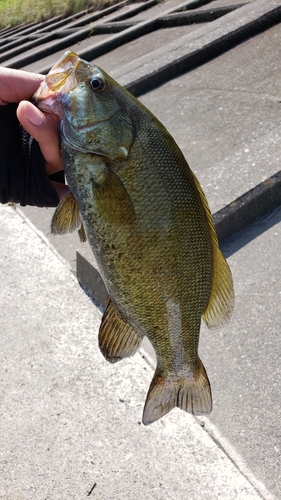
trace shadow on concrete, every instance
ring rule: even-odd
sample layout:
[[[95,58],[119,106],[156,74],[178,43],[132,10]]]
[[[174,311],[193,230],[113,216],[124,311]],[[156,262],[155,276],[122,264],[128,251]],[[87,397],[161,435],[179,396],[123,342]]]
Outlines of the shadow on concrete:
[[[223,253],[226,258],[230,257],[232,255],[248,244],[260,235],[265,232],[270,228],[277,224],[281,221],[281,205],[273,210],[267,213],[262,217],[258,218],[256,221],[249,225],[244,229],[237,233],[231,237],[220,246]]]

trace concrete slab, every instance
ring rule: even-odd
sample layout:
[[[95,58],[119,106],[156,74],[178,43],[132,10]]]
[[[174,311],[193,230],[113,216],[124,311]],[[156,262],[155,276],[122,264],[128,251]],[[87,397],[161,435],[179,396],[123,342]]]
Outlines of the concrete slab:
[[[201,28],[155,51],[149,58],[143,57],[124,66],[120,67],[119,71],[114,71],[114,77],[123,85],[129,88],[136,95],[149,91],[153,85],[158,86],[175,77],[197,67],[208,59],[215,57],[241,42],[280,21],[281,7],[277,0],[256,0],[254,4],[247,4]],[[86,51],[81,52],[81,56],[90,59],[103,54],[93,53],[90,48]]]
[[[54,208],[49,208],[47,209],[28,206],[22,207],[17,206],[16,209],[19,213],[29,224],[34,225],[34,229],[40,233],[42,238],[47,238],[53,246],[67,263],[69,268],[73,274],[76,274],[76,252],[77,250],[91,262],[95,264],[94,260],[92,258],[92,253],[89,247],[88,243],[81,243],[77,232],[69,234],[64,237],[51,235],[51,230],[50,225],[52,216],[55,210]]]
[[[118,71],[120,67],[139,57],[145,55],[149,57],[149,54],[155,50],[178,37],[185,35],[199,29],[197,24],[184,26],[165,29],[161,29],[138,38],[123,46],[117,48],[102,56],[95,58],[93,62],[103,68],[108,72],[112,74],[114,70]],[[203,23],[199,25],[202,27]]]
[[[199,179],[204,189],[213,212],[215,212],[280,169],[281,142],[280,113],[280,64],[279,41],[281,34],[281,24],[251,38],[238,46],[196,69],[171,81],[149,93],[139,98],[164,124],[176,140]]]
[[[94,62],[110,73],[114,70],[136,58],[150,53],[158,47],[160,47],[168,41],[172,40],[177,36],[189,33],[193,30],[198,29],[198,25],[190,25],[176,28],[162,29],[153,32],[131,41],[131,42],[113,50],[102,56],[95,59]],[[65,53],[66,49],[62,49],[54,53],[41,59],[36,63],[32,63],[24,66],[22,69],[30,71],[44,72],[47,65],[51,66]],[[77,43],[69,45],[68,50],[72,50],[77,53],[87,48],[90,44],[97,43],[97,44],[105,40],[110,35],[100,35],[96,34]]]
[[[251,226],[224,245],[223,249],[232,270],[235,285],[236,301],[233,317],[227,328],[211,332],[203,328],[201,336],[201,355],[206,364],[213,390],[214,404],[213,412],[206,421],[206,429],[210,421],[219,431],[221,445],[227,450],[230,442],[243,459],[243,463],[249,466],[257,477],[266,485],[270,492],[280,499],[281,441],[280,423],[281,413],[281,391],[280,387],[281,373],[280,365],[281,345],[280,329],[281,325],[281,263],[280,258],[281,224],[281,208]]]
[[[95,59],[100,56],[128,43],[136,39],[161,28],[161,18],[173,13],[178,10],[188,10],[205,2],[197,2],[193,0],[189,0],[182,3],[172,1],[170,2],[164,2],[158,5],[155,15],[133,26],[129,27],[121,32],[111,36],[101,44],[91,43],[90,42],[87,48],[78,50],[79,55],[85,59],[90,60]],[[37,67],[37,65],[30,67],[30,66],[35,60],[35,56],[31,62],[30,57],[23,60],[19,59],[20,58],[5,62],[5,65],[27,69],[31,69],[45,73],[49,72],[50,66],[47,61],[40,61],[45,65]],[[66,48],[70,48],[71,41],[69,36],[69,41],[68,46],[63,42]],[[194,24],[194,29],[200,26],[205,23]],[[42,53],[40,59],[44,58],[47,54]],[[156,7],[148,10],[149,14]],[[189,29],[187,32],[189,33],[194,30]],[[133,16],[131,20],[135,20]],[[176,9],[176,4],[179,8]]]
[[[66,22],[64,27],[69,28],[79,25],[83,26],[78,28],[71,33],[64,36],[62,28],[52,30],[48,33],[43,32],[41,37],[36,40],[26,42],[23,38],[23,43],[19,46],[9,49],[7,45],[2,52],[0,58],[2,65],[9,67],[22,68],[30,64],[35,63],[48,56],[61,50],[68,50],[69,46],[85,40],[90,44],[91,31],[93,31],[95,26],[107,22],[112,21],[124,14],[129,12],[138,11],[140,5],[128,4],[124,3],[125,5],[119,9],[118,14],[115,11],[115,7],[106,9],[107,14],[100,19],[96,12],[85,16],[85,28],[82,20]],[[94,38],[92,44],[98,43],[98,39]],[[98,18],[91,22],[91,18]],[[33,71],[37,71],[34,66]],[[35,51],[35,46],[38,49]]]
[[[212,1],[211,5],[204,5],[200,7],[198,7],[198,10],[205,10],[211,7],[215,9],[216,8],[228,6],[234,6],[238,5],[243,6],[241,5],[252,3],[256,1],[257,0],[212,0]]]
[[[14,49],[0,57],[3,65],[7,67],[26,69],[27,65],[38,62],[49,55],[57,52],[63,49],[68,50],[71,45],[88,38],[95,26],[108,21],[113,21],[125,18],[121,14],[124,9],[127,13],[128,9],[133,13],[134,9],[138,11],[139,7],[134,7],[134,4],[129,4],[119,10],[118,16],[114,13],[91,23],[86,27],[77,30],[77,31],[59,39],[56,32],[50,33],[43,36],[37,43],[48,43],[48,47],[45,46],[41,51],[39,46],[37,51],[32,50],[34,43],[25,44],[25,51],[20,55],[16,55]],[[158,28],[157,23],[159,16],[163,15],[167,15],[175,10],[176,6],[174,4],[175,0],[169,0],[167,9],[165,3],[161,4],[161,11],[148,19],[124,30],[120,33],[110,36],[101,44],[97,45],[94,38],[93,43],[89,43],[87,48],[79,50],[79,54],[86,59],[90,60],[90,54],[95,53],[95,57],[111,50],[149,32],[151,32]],[[197,4],[196,0],[186,0],[176,5],[188,8],[189,5]],[[32,71],[40,71],[36,63]],[[49,71],[50,68],[45,68],[44,73]]]
[[[24,65],[21,69],[32,72],[44,73],[44,69],[47,66],[52,67],[55,61],[59,60],[67,50],[72,50],[77,53],[82,49],[87,47],[91,41],[92,44],[93,39],[98,43],[106,39],[109,35],[95,35],[87,37],[83,40],[79,41],[76,43],[70,43],[68,47],[57,50],[53,53],[43,57],[40,60]]]
[[[140,22],[151,19],[151,17],[162,15],[163,11],[163,5],[166,9],[164,10],[172,8],[181,7],[182,3],[182,0],[167,0],[163,2],[160,2],[153,7],[148,11],[144,11],[132,17],[131,20]],[[198,8],[200,7],[200,3],[205,5],[210,6],[210,1],[206,0],[201,2],[195,0],[190,0],[186,2],[187,9]]]
[[[7,500],[77,499],[92,495],[96,500],[134,500],[138,498],[149,500],[175,499],[190,500],[216,500],[221,497],[227,500],[255,500],[270,497],[262,485],[260,489],[251,484],[193,417],[177,410],[161,421],[147,428],[140,424],[143,401],[152,373],[150,366],[140,353],[130,360],[114,365],[105,362],[98,350],[96,336],[101,314],[78,286],[71,274],[53,250],[23,220],[13,208],[0,206],[1,283],[0,300],[1,305],[0,374],[1,395],[0,424],[0,498]]]

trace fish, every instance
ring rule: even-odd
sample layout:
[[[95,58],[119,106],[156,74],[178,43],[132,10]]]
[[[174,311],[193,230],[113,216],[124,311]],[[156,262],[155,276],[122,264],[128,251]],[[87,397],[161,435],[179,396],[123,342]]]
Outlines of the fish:
[[[145,106],[98,66],[82,59],[72,51],[68,51],[52,68],[34,95],[34,102],[42,111],[54,113],[60,117],[61,150],[69,192],[59,203],[51,222],[52,234],[65,234],[79,229],[82,240],[87,238],[108,292],[108,299],[98,333],[99,348],[107,361],[114,363],[137,353],[144,336],[150,340],[156,355],[156,369],[147,393],[142,419],[143,424],[148,425],[158,420],[176,407],[195,415],[209,414],[212,409],[212,397],[210,383],[204,366],[198,354],[200,328],[202,318],[209,329],[225,325],[229,320],[234,306],[234,291],[231,271],[220,249],[209,206],[200,184],[175,141],[163,125]]]

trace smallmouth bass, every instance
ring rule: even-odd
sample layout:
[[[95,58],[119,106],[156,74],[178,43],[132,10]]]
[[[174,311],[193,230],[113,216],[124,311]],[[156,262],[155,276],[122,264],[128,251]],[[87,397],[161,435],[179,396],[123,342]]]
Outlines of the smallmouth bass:
[[[209,328],[219,327],[229,320],[233,308],[234,296],[232,278],[229,267],[220,250],[209,207],[201,187],[175,142],[162,124],[135,98],[100,68],[81,59],[74,52],[67,52],[52,69],[34,96],[35,103],[41,110],[56,113],[61,121],[61,146],[65,172],[70,191],[58,205],[52,221],[52,233],[63,234],[79,229],[82,240],[87,237],[108,291],[109,297],[99,331],[99,347],[107,361],[114,362],[135,354],[144,336],[148,337],[156,352],[157,366],[146,399],[142,422],[147,425],[162,417],[176,406],[195,415],[209,413],[212,408],[212,397],[208,377],[198,354],[201,316]]]

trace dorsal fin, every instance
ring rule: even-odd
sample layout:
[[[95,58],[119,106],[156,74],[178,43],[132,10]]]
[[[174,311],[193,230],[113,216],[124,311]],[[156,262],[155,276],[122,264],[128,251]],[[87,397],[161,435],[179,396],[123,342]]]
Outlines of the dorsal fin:
[[[138,335],[130,325],[120,317],[119,313],[116,310],[110,299],[108,299],[107,306],[103,316],[99,331],[99,347],[104,357],[110,362],[114,363],[124,358],[134,355],[138,349],[142,340],[142,336]]]
[[[83,223],[81,217],[77,201],[71,192],[68,192],[62,199],[58,205],[55,211],[51,221],[51,233],[57,235],[62,235],[73,232],[77,229],[81,241],[84,242],[87,240],[86,235]]]
[[[228,322],[232,312],[234,304],[234,293],[232,275],[228,264],[219,248],[218,240],[211,213],[205,196],[199,182],[193,173],[194,180],[202,202],[204,207],[209,228],[213,254],[213,268],[212,285],[209,302],[207,308],[202,316],[208,328],[216,328]]]

